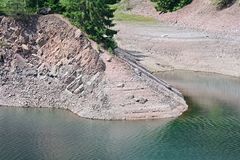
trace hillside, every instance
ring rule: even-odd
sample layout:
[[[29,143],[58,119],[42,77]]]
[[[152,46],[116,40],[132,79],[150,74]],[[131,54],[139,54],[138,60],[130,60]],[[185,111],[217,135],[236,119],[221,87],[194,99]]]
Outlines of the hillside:
[[[134,6],[131,12],[135,14],[147,16],[152,16],[161,21],[182,26],[209,31],[218,32],[224,32],[236,34],[240,34],[240,28],[239,30],[240,22],[240,7],[238,2],[227,8],[221,10],[217,10],[215,6],[211,2],[211,0],[195,0],[190,4],[179,10],[175,12],[169,13],[160,14],[155,11],[152,3],[147,0],[142,0]],[[131,0],[129,1],[135,1]]]
[[[188,26],[193,28],[197,28],[209,31],[234,33],[240,34],[240,28],[239,30],[240,22],[240,8],[239,3],[236,2],[235,4],[227,8],[221,10],[217,10],[215,6],[212,4],[210,0],[193,0],[193,2],[189,5],[180,10],[173,13],[167,13],[159,16],[160,20],[172,23],[177,23],[181,25]]]
[[[0,106],[35,107],[42,107],[68,109],[82,117],[97,119],[153,119],[179,116],[188,108],[182,96],[176,94],[166,87],[162,85],[158,84],[159,92],[143,79],[140,73],[136,74],[126,63],[116,57],[110,55],[105,52],[101,53],[95,43],[89,40],[85,34],[80,30],[73,26],[65,19],[59,15],[36,16],[32,16],[28,19],[15,19],[8,17],[0,17]]]
[[[236,15],[240,12],[233,13],[238,8],[237,3],[230,7],[220,11],[216,10],[212,4],[207,0],[202,1],[198,0],[194,0],[193,3],[176,12],[161,14],[157,14],[152,3],[147,0],[143,0],[138,3],[131,3],[132,9],[124,12],[128,15],[128,20],[132,17],[139,16],[138,21],[131,20],[131,21],[117,21],[117,25],[116,27],[119,31],[116,37],[119,47],[126,50],[135,58],[137,62],[145,66],[153,72],[157,72],[173,70],[186,70],[207,72],[216,73],[240,77],[240,67],[239,62],[240,58],[239,53],[240,49],[239,46],[240,40],[238,26],[239,19]],[[152,12],[151,16],[155,17],[155,21],[149,22],[147,16]]]

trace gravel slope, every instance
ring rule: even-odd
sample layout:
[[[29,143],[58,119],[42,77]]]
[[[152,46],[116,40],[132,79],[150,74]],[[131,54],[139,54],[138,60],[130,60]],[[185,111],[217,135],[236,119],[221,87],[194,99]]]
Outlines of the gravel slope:
[[[215,32],[219,34],[225,34],[240,35],[240,7],[238,2],[227,8],[221,10],[217,10],[215,6],[211,2],[211,0],[195,0],[190,4],[179,10],[175,12],[170,13],[160,14],[154,9],[154,5],[148,0],[141,0],[135,5],[133,5],[133,9],[130,11],[135,14],[154,17],[162,22],[168,23],[172,25],[176,25],[178,26],[192,28],[205,31],[211,32]],[[136,0],[130,0],[133,4]]]
[[[44,16],[33,16],[28,19],[26,23],[7,17],[0,17],[0,106],[37,107],[43,107],[67,109],[82,117],[95,119],[116,120],[154,119],[175,117],[180,116],[183,112],[187,110],[187,105],[182,96],[175,94],[168,88],[159,84],[160,91],[157,91],[146,82],[141,76],[136,74],[127,64],[116,57],[111,56],[107,53],[102,53],[97,49],[97,45],[88,39],[85,34],[58,15],[48,15]]]
[[[136,23],[136,24],[124,22],[117,22],[116,28],[119,32],[116,38],[120,48],[130,51],[140,63],[154,72],[156,72],[177,69],[198,71],[211,72],[240,77],[240,36],[234,32],[229,32],[232,30],[226,30],[230,34],[225,34],[224,32],[218,33],[219,23],[214,21],[211,23],[205,23],[215,31],[214,32],[206,31],[208,28],[204,31],[201,31],[201,27],[205,27],[204,23],[200,28],[194,21],[199,19],[191,19],[191,16],[199,16],[200,12],[209,6],[208,0],[198,1],[199,0],[194,0],[192,4],[177,12],[163,15],[156,15],[156,11],[149,10],[149,14],[153,12],[153,16],[162,20],[169,21],[176,21],[172,18],[176,15],[180,15],[179,18],[182,22],[188,24],[191,27],[181,27],[177,25],[173,25],[160,22],[156,24],[152,24]],[[148,7],[141,6],[140,4],[132,10],[135,14],[144,15],[146,14],[140,11],[144,8],[153,8],[152,4],[146,0],[142,5],[148,5]],[[210,15],[215,16],[219,14],[227,18],[229,14],[225,14],[228,9],[219,12],[211,9],[211,13],[206,12],[202,13],[202,18],[208,19],[204,16]],[[240,19],[233,23],[225,23],[233,28],[237,26],[236,24],[240,21]],[[194,10],[194,6],[196,9],[196,5],[199,6],[199,10]],[[228,10],[234,10],[235,5]],[[185,13],[187,10],[192,14]],[[208,21],[211,22],[211,16]],[[239,15],[237,11],[235,15]],[[195,27],[198,29],[190,29]]]

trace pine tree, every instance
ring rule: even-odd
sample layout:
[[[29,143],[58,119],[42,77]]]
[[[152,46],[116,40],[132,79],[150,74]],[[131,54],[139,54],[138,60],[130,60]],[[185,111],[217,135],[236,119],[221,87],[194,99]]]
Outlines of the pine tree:
[[[114,10],[108,5],[117,3],[120,0],[0,0],[0,6],[5,6],[6,9],[12,13],[19,13],[23,14],[29,11],[33,14],[37,10],[42,7],[50,7],[53,11],[61,13],[64,11],[64,15],[68,17],[73,23],[75,25],[80,28],[88,34],[90,38],[99,43],[101,43],[107,48],[115,48],[115,43],[113,37],[117,32],[111,29],[114,25],[112,20],[114,15],[113,16]]]
[[[6,9],[11,14],[24,14],[26,10],[25,11],[26,7],[26,1],[24,0],[8,0],[5,5]]]
[[[105,47],[109,48],[113,48],[115,47],[115,43],[113,39],[113,37],[117,32],[111,29],[109,29],[115,25],[112,22],[113,15],[114,11],[108,6],[117,2],[116,0],[64,0],[60,0],[61,4],[65,7],[66,11],[65,15],[71,19],[75,25],[79,26],[80,27],[88,34],[90,38],[96,41],[96,42],[104,44]]]
[[[193,1],[191,0],[152,0],[150,1],[155,2],[157,3],[157,7],[155,8],[159,11],[164,12],[170,12],[175,11],[185,6],[186,5],[190,4]]]

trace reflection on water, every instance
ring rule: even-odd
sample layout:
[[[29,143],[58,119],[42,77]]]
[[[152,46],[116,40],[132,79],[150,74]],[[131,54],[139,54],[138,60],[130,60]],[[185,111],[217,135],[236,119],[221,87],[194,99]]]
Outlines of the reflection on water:
[[[159,75],[170,82],[184,92],[189,109],[184,115],[176,119],[172,119],[151,121],[97,121],[82,119],[69,112],[59,110],[39,109],[0,108],[0,160],[104,160],[240,160],[240,109],[239,99],[240,83],[238,79],[221,76],[188,72],[169,72]]]
[[[43,109],[32,109],[10,108],[0,108],[0,160],[17,160],[21,159],[25,160],[34,158],[35,159],[57,160],[80,159],[86,160],[91,159],[111,160],[118,159],[131,159],[135,157],[141,159],[142,154],[140,150],[144,150],[145,147],[148,148],[151,143],[153,144],[155,139],[153,138],[158,136],[157,132],[161,130],[170,120],[158,121],[134,121],[130,122],[122,121],[97,121],[82,119],[69,112],[59,110]],[[147,146],[144,147],[144,142]]]
[[[157,76],[167,81],[171,84],[179,89],[186,96],[188,96],[192,98],[196,104],[196,102],[208,107],[217,106],[224,103],[234,105],[235,109],[239,108],[240,110],[240,79],[217,74],[206,73],[186,71],[171,71],[169,72],[163,72],[158,74]]]

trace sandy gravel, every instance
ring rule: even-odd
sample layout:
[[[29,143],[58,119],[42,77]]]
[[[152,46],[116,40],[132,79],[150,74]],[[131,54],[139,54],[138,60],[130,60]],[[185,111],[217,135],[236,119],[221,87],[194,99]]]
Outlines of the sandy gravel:
[[[111,104],[111,114],[114,115],[114,119],[121,119],[124,117],[125,120],[152,119],[167,118],[180,116],[183,112],[187,110],[187,106],[185,102],[182,97],[180,97],[171,91],[162,86],[161,92],[155,90],[151,87],[144,80],[140,80],[138,76],[133,71],[127,63],[117,57],[106,54],[102,54],[101,58],[102,58],[106,65],[106,69],[104,73],[104,87],[102,88],[105,94],[109,95],[109,101]]]
[[[29,18],[26,24],[8,17],[0,17],[0,42],[2,42],[0,49],[0,106],[52,108],[67,109],[80,116],[86,118],[108,120],[131,120],[148,119],[171,118],[180,116],[188,107],[182,95],[174,92],[173,88],[162,83],[156,83],[155,86],[149,77],[144,76],[144,72],[140,71],[137,67],[131,67],[124,61],[108,53],[103,53],[98,49],[97,44],[87,39],[83,32],[70,24],[69,22],[58,15],[48,15],[44,16],[34,16]]]
[[[240,35],[240,7],[239,2],[237,2],[227,8],[221,10],[217,10],[215,5],[213,5],[212,0],[193,0],[192,3],[179,10],[175,12],[161,14],[155,10],[154,5],[150,0],[140,0],[136,2],[138,0],[128,0],[134,4],[131,13],[146,16],[151,16],[155,18],[164,23],[168,23],[168,24],[191,28],[199,30],[206,31],[214,32],[219,34],[223,34]]]
[[[206,31],[201,31],[201,26],[197,29],[189,29],[195,27],[187,27],[185,26],[181,27],[160,22],[153,24],[136,24],[124,22],[118,22],[116,27],[119,31],[116,39],[120,48],[127,50],[136,57],[136,60],[146,67],[155,72],[177,69],[199,71],[220,73],[222,74],[240,77],[240,36],[239,36],[233,32],[226,34],[224,32],[216,33],[219,27],[217,21],[215,27],[215,32]],[[132,10],[135,14],[144,14],[141,7],[137,7]],[[168,15],[168,19],[165,15],[166,19],[170,20],[176,12]],[[151,3],[146,0],[145,1],[144,5],[151,5]],[[156,17],[156,12],[149,10],[149,12],[153,12],[153,17]],[[200,3],[198,0],[195,0],[194,3]],[[181,20],[189,16],[181,15],[186,17],[182,17]],[[213,23],[210,28],[214,28]],[[236,26],[235,22],[232,27]],[[189,18],[187,22],[190,22]],[[202,3],[207,1],[205,0]]]

